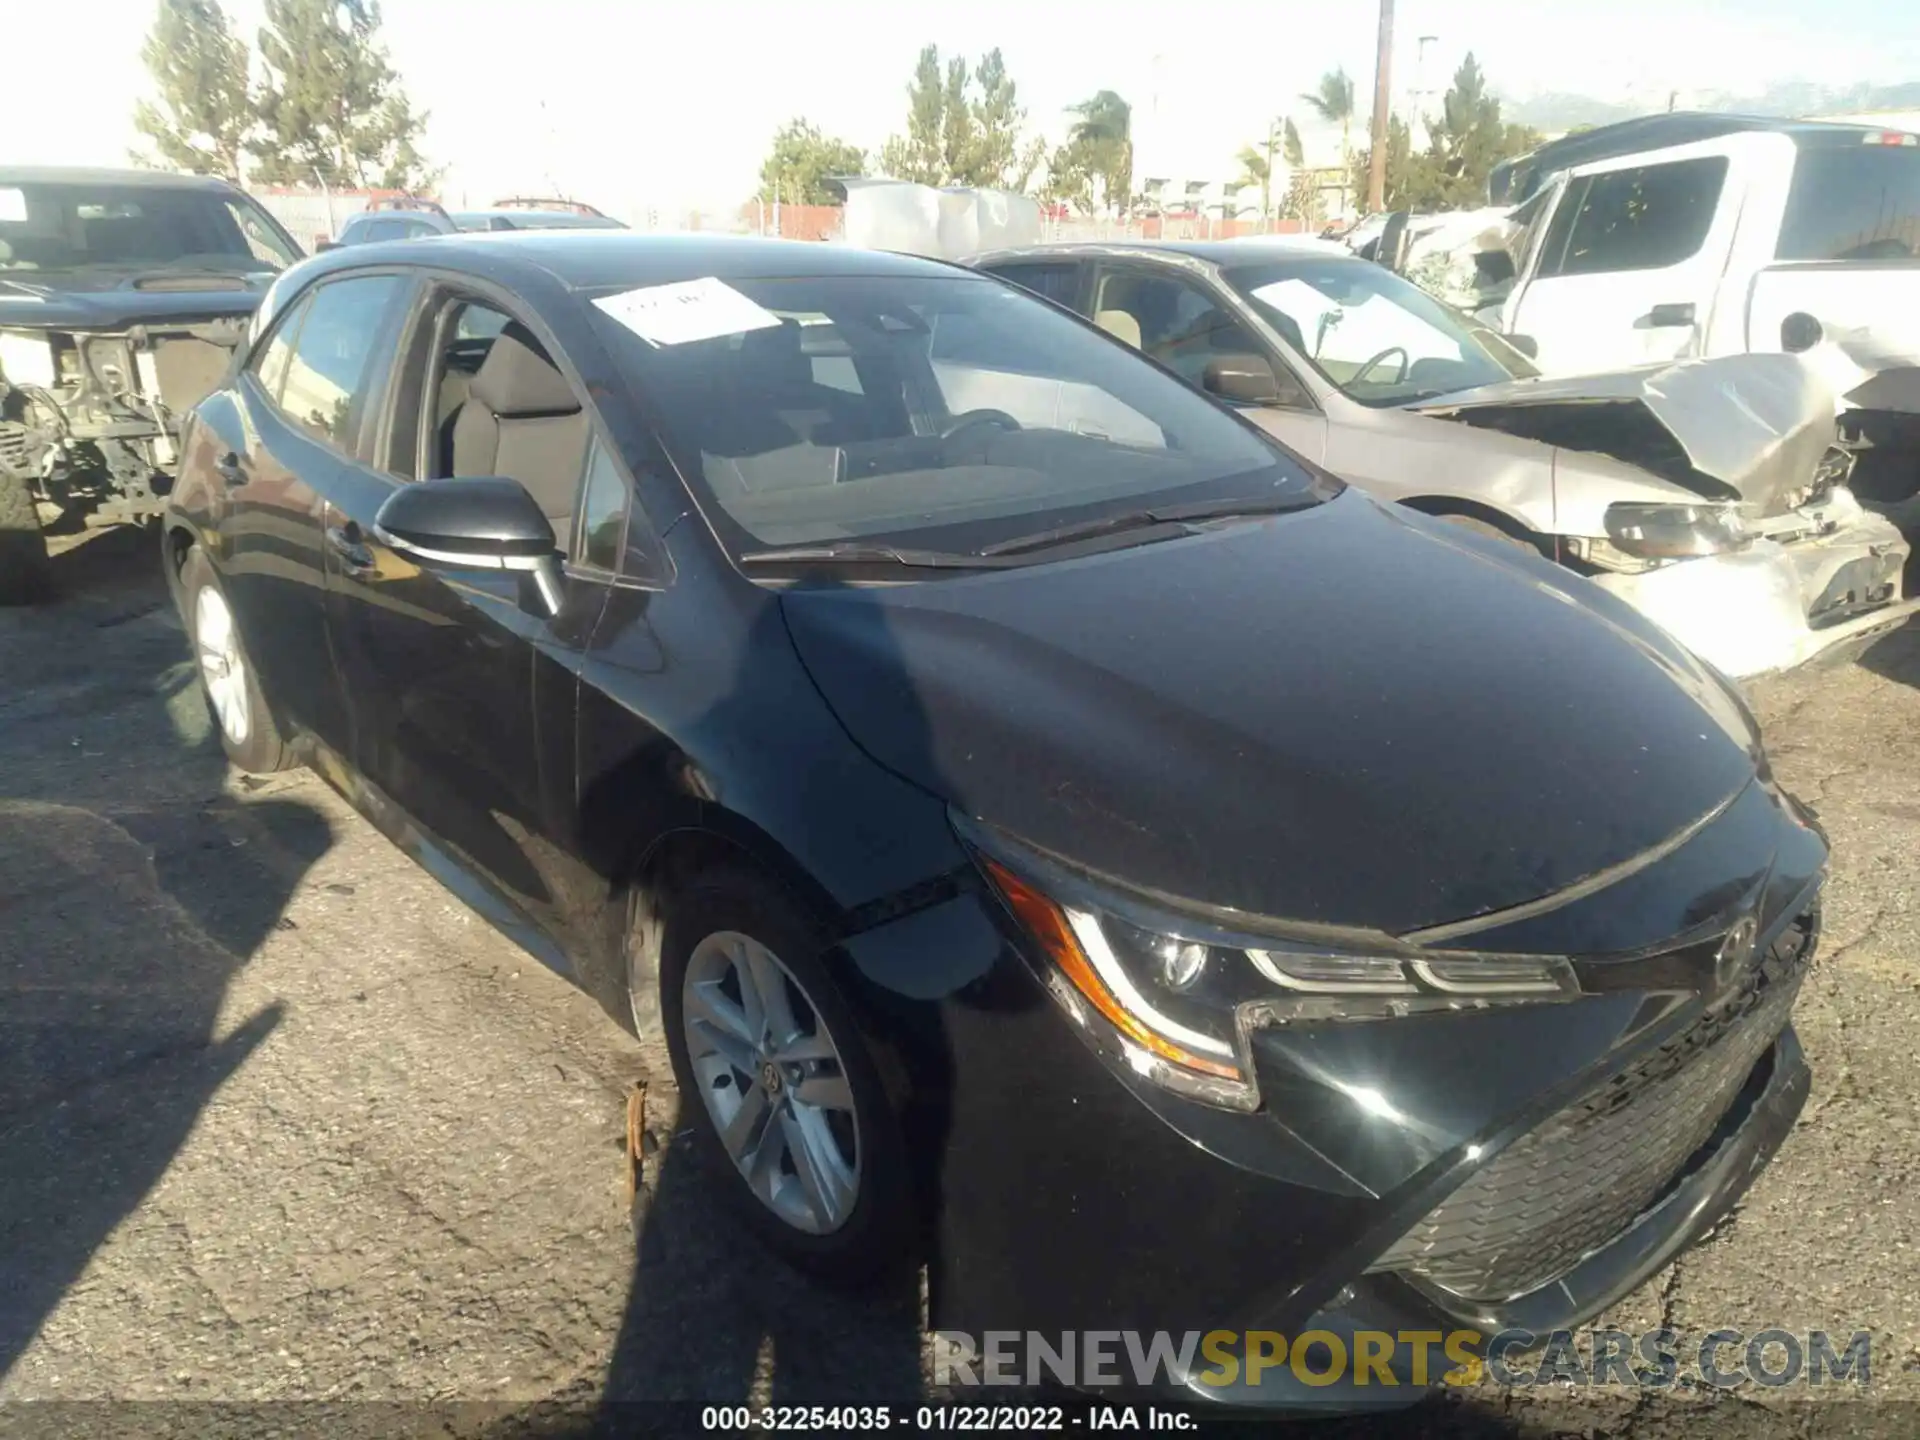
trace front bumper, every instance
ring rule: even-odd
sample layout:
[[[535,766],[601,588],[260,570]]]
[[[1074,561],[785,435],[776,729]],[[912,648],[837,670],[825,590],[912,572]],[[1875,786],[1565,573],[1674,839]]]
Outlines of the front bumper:
[[[1340,1301],[1296,1324],[1291,1334],[1321,1331],[1339,1338],[1351,1357],[1362,1335],[1400,1336],[1420,1332],[1478,1337],[1461,1351],[1482,1358],[1496,1337],[1546,1337],[1584,1324],[1639,1288],[1710,1231],[1733,1208],[1791,1131],[1810,1094],[1811,1076],[1795,1032],[1789,1026],[1763,1054],[1710,1144],[1696,1155],[1681,1180],[1615,1239],[1548,1284],[1497,1303],[1467,1302],[1438,1289],[1391,1274],[1371,1275],[1342,1291]],[[1426,1387],[1417,1384],[1408,1352],[1396,1345],[1390,1364],[1394,1384],[1355,1383],[1351,1373],[1334,1384],[1302,1383],[1287,1366],[1262,1373],[1257,1384],[1214,1385],[1193,1376],[1183,1388],[1185,1397],[1217,1405],[1346,1411],[1404,1406],[1418,1401],[1446,1367],[1437,1341]],[[1524,1338],[1509,1348],[1530,1348]]]
[[[866,978],[884,983],[888,953],[905,973],[968,974],[913,1052],[933,1058],[923,1081],[940,1095],[910,1126],[931,1221],[930,1328],[976,1339],[1002,1333],[1143,1347],[1163,1336],[1297,1337],[1324,1330],[1356,1357],[1359,1337],[1431,1331],[1452,1338],[1576,1327],[1643,1283],[1726,1214],[1790,1129],[1809,1087],[1789,1013],[1817,940],[1817,892],[1826,843],[1790,802],[1758,782],[1722,818],[1656,867],[1549,914],[1514,920],[1482,937],[1492,949],[1545,954],[1578,937],[1583,994],[1574,999],[1362,1020],[1298,1019],[1255,1032],[1260,1110],[1235,1113],[1177,1097],[1114,1059],[1047,994],[1010,920],[970,893],[849,945]],[[1412,1403],[1450,1367],[1437,1359],[1423,1378],[1402,1346],[1389,1351],[1393,1385],[1267,1368],[1255,1384],[1201,1363],[1142,1381],[1162,1394],[1226,1405],[1343,1410]],[[1756,959],[1722,976],[1723,918],[1738,911],[1760,922]]]
[[[1850,495],[1838,494],[1828,505],[1838,521],[1828,531],[1784,540],[1763,537],[1737,552],[1682,561],[1640,574],[1595,576],[1595,582],[1624,599],[1726,675],[1749,680],[1815,662],[1835,663],[1851,659],[1920,610],[1920,599],[1902,600],[1902,574],[1911,547],[1893,523],[1861,509]]]

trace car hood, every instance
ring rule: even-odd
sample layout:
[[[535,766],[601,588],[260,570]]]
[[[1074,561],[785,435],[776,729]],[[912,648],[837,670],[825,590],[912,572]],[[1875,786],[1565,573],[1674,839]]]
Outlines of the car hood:
[[[1743,500],[1765,515],[1791,509],[1815,483],[1815,475],[1835,439],[1835,397],[1816,367],[1796,355],[1782,353],[1696,359],[1588,375],[1517,380],[1420,401],[1406,409],[1546,442],[1569,450],[1598,452],[1644,469],[1710,499]]]
[[[189,323],[204,320],[248,317],[258,305],[273,275],[249,276],[148,267],[135,270],[75,271],[23,271],[0,274],[0,328],[53,330],[114,331],[141,324]]]
[[[908,586],[793,589],[781,602],[797,650],[850,735],[880,763],[977,819],[1095,873],[1144,890],[1258,917],[1406,931],[1532,901],[1645,852],[1734,796],[1755,774],[1759,744],[1742,707],[1691,657],[1621,602],[1556,567],[1349,491],[1316,508],[1087,558]]]

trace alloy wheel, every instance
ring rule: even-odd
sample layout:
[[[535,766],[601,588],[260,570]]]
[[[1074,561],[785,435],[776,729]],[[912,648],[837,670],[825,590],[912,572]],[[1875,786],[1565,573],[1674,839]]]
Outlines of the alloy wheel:
[[[244,655],[231,612],[222,594],[209,583],[200,589],[194,602],[194,625],[196,650],[205,687],[220,725],[230,744],[244,746],[252,729]]]
[[[861,1161],[855,1103],[840,1050],[803,985],[765,945],[737,932],[716,932],[701,940],[689,958],[682,986],[683,1023],[691,1069],[720,1142],[755,1197],[788,1224],[811,1235],[834,1232],[849,1220],[860,1194]]]

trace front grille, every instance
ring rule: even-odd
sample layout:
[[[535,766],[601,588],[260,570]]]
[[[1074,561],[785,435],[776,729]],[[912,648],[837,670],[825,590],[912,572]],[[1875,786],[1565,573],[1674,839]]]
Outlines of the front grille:
[[[1564,1274],[1617,1236],[1663,1194],[1712,1135],[1754,1069],[1785,1026],[1813,947],[1818,924],[1811,911],[1787,930],[1760,963],[1750,967],[1738,988],[1653,1052],[1600,1085],[1505,1149],[1417,1224],[1372,1269],[1404,1271],[1464,1298],[1494,1301],[1524,1294]]]

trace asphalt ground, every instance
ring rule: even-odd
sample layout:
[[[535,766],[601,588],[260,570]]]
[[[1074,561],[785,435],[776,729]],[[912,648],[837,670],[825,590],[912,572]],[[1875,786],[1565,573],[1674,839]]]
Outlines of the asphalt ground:
[[[650,1120],[671,1138],[675,1101],[662,1048],[637,1045],[587,1000],[490,930],[305,772],[253,784],[225,766],[145,536],[110,532],[65,550],[58,603],[0,619],[0,1434],[559,1434],[585,1426],[698,1433],[698,1403],[910,1406],[931,1392],[917,1294],[855,1302],[813,1290],[743,1239],[674,1142],[658,1159],[658,1194],[638,1245],[625,1202],[624,1105],[633,1081],[651,1075]],[[1691,1346],[1713,1329],[1871,1332],[1871,1383],[1822,1386],[1485,1388],[1442,1396],[1399,1416],[1312,1426],[1313,1434],[1920,1435],[1920,1080],[1920,939],[1911,878],[1920,873],[1920,630],[1907,630],[1850,666],[1763,684],[1756,697],[1778,773],[1829,826],[1836,852],[1823,949],[1797,1011],[1816,1082],[1803,1120],[1728,1224],[1600,1323],[1633,1333],[1669,1325]]]

